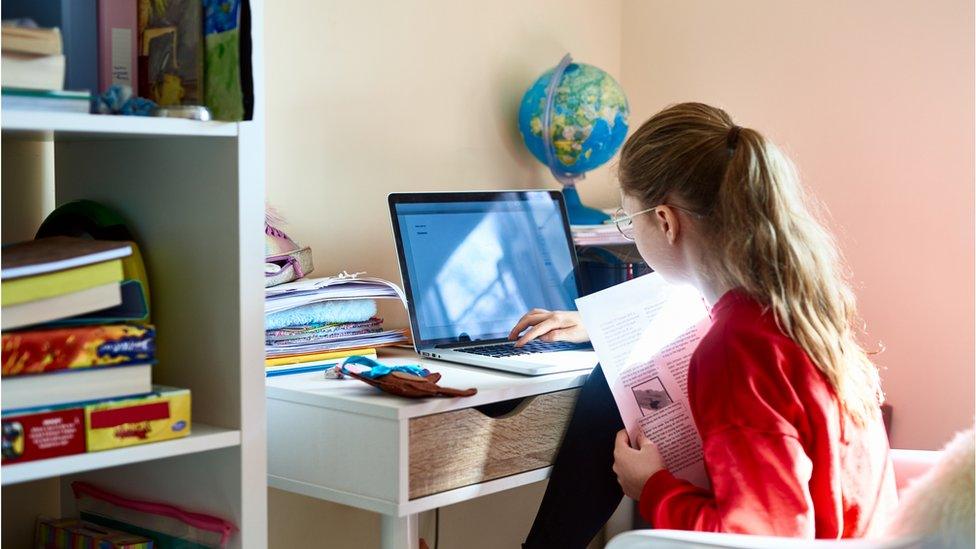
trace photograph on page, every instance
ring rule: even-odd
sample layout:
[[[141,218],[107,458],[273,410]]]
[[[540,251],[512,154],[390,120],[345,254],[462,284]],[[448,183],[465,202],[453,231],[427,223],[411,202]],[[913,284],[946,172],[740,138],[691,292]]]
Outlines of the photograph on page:
[[[710,325],[707,309],[698,291],[689,286],[667,284],[659,274],[652,273],[575,300],[631,441],[641,432],[659,448],[667,469],[676,476],[703,487],[708,485],[703,459],[701,439],[695,426],[688,401],[688,369],[691,356]]]

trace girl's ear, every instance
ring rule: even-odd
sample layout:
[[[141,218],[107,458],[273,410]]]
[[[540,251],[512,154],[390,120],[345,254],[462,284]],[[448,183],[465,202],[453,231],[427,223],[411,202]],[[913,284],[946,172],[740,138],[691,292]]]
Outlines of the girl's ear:
[[[670,245],[674,245],[677,242],[680,231],[680,222],[675,210],[668,205],[662,205],[653,212],[654,217],[658,227],[662,232]]]

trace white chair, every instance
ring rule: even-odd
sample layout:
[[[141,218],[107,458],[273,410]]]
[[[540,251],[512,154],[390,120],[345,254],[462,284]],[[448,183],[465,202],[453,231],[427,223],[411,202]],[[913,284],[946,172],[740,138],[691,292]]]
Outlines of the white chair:
[[[713,533],[657,529],[630,531],[617,535],[606,545],[606,549],[805,549],[896,549],[920,547],[918,538],[888,540],[884,541],[857,539],[833,540],[813,540],[739,534]],[[891,450],[897,488],[900,493],[914,479],[928,471],[938,460],[942,452],[919,450]]]

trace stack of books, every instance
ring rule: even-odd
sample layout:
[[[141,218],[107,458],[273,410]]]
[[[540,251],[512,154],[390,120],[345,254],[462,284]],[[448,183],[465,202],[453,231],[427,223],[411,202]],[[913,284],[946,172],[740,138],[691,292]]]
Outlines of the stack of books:
[[[324,369],[348,356],[363,355],[374,357],[376,347],[400,344],[410,341],[404,329],[384,329],[382,319],[377,316],[376,299],[398,299],[405,304],[403,293],[394,283],[381,279],[343,273],[335,277],[307,278],[276,286],[266,288],[265,312],[266,316],[266,366],[268,375]]]
[[[2,420],[2,465],[108,449],[186,436],[190,429],[190,391],[152,385],[151,369],[155,361],[155,329],[151,324],[123,322],[131,308],[126,307],[123,289],[126,284],[123,260],[133,253],[129,243],[54,236],[4,247],[2,257],[2,377],[0,416]]]
[[[91,97],[87,91],[63,91],[65,80],[65,56],[62,51],[62,37],[58,28],[35,28],[4,23],[0,29],[0,57],[2,64],[0,71],[2,82],[2,102],[0,106],[5,110],[38,110],[86,113],[90,111]]]
[[[0,29],[0,71],[3,87],[42,90],[60,90],[64,89],[65,59],[62,50],[62,38],[58,28],[34,28],[4,23]]]

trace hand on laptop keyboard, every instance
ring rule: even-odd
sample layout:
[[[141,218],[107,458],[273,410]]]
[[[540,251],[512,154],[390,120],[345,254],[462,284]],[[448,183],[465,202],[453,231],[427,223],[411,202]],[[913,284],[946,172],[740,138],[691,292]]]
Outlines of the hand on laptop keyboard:
[[[456,349],[456,351],[466,353],[497,358],[515,356],[526,355],[536,353],[540,353],[583,349],[590,350],[591,348],[588,344],[565,342],[554,342],[532,341],[519,348],[506,343]]]
[[[517,340],[514,346],[519,347],[537,339],[543,342],[562,342],[581,343],[589,341],[589,337],[584,327],[579,313],[575,311],[550,311],[542,309],[533,309],[522,317],[508,335],[510,340]],[[524,334],[518,335],[524,330],[526,330]]]

